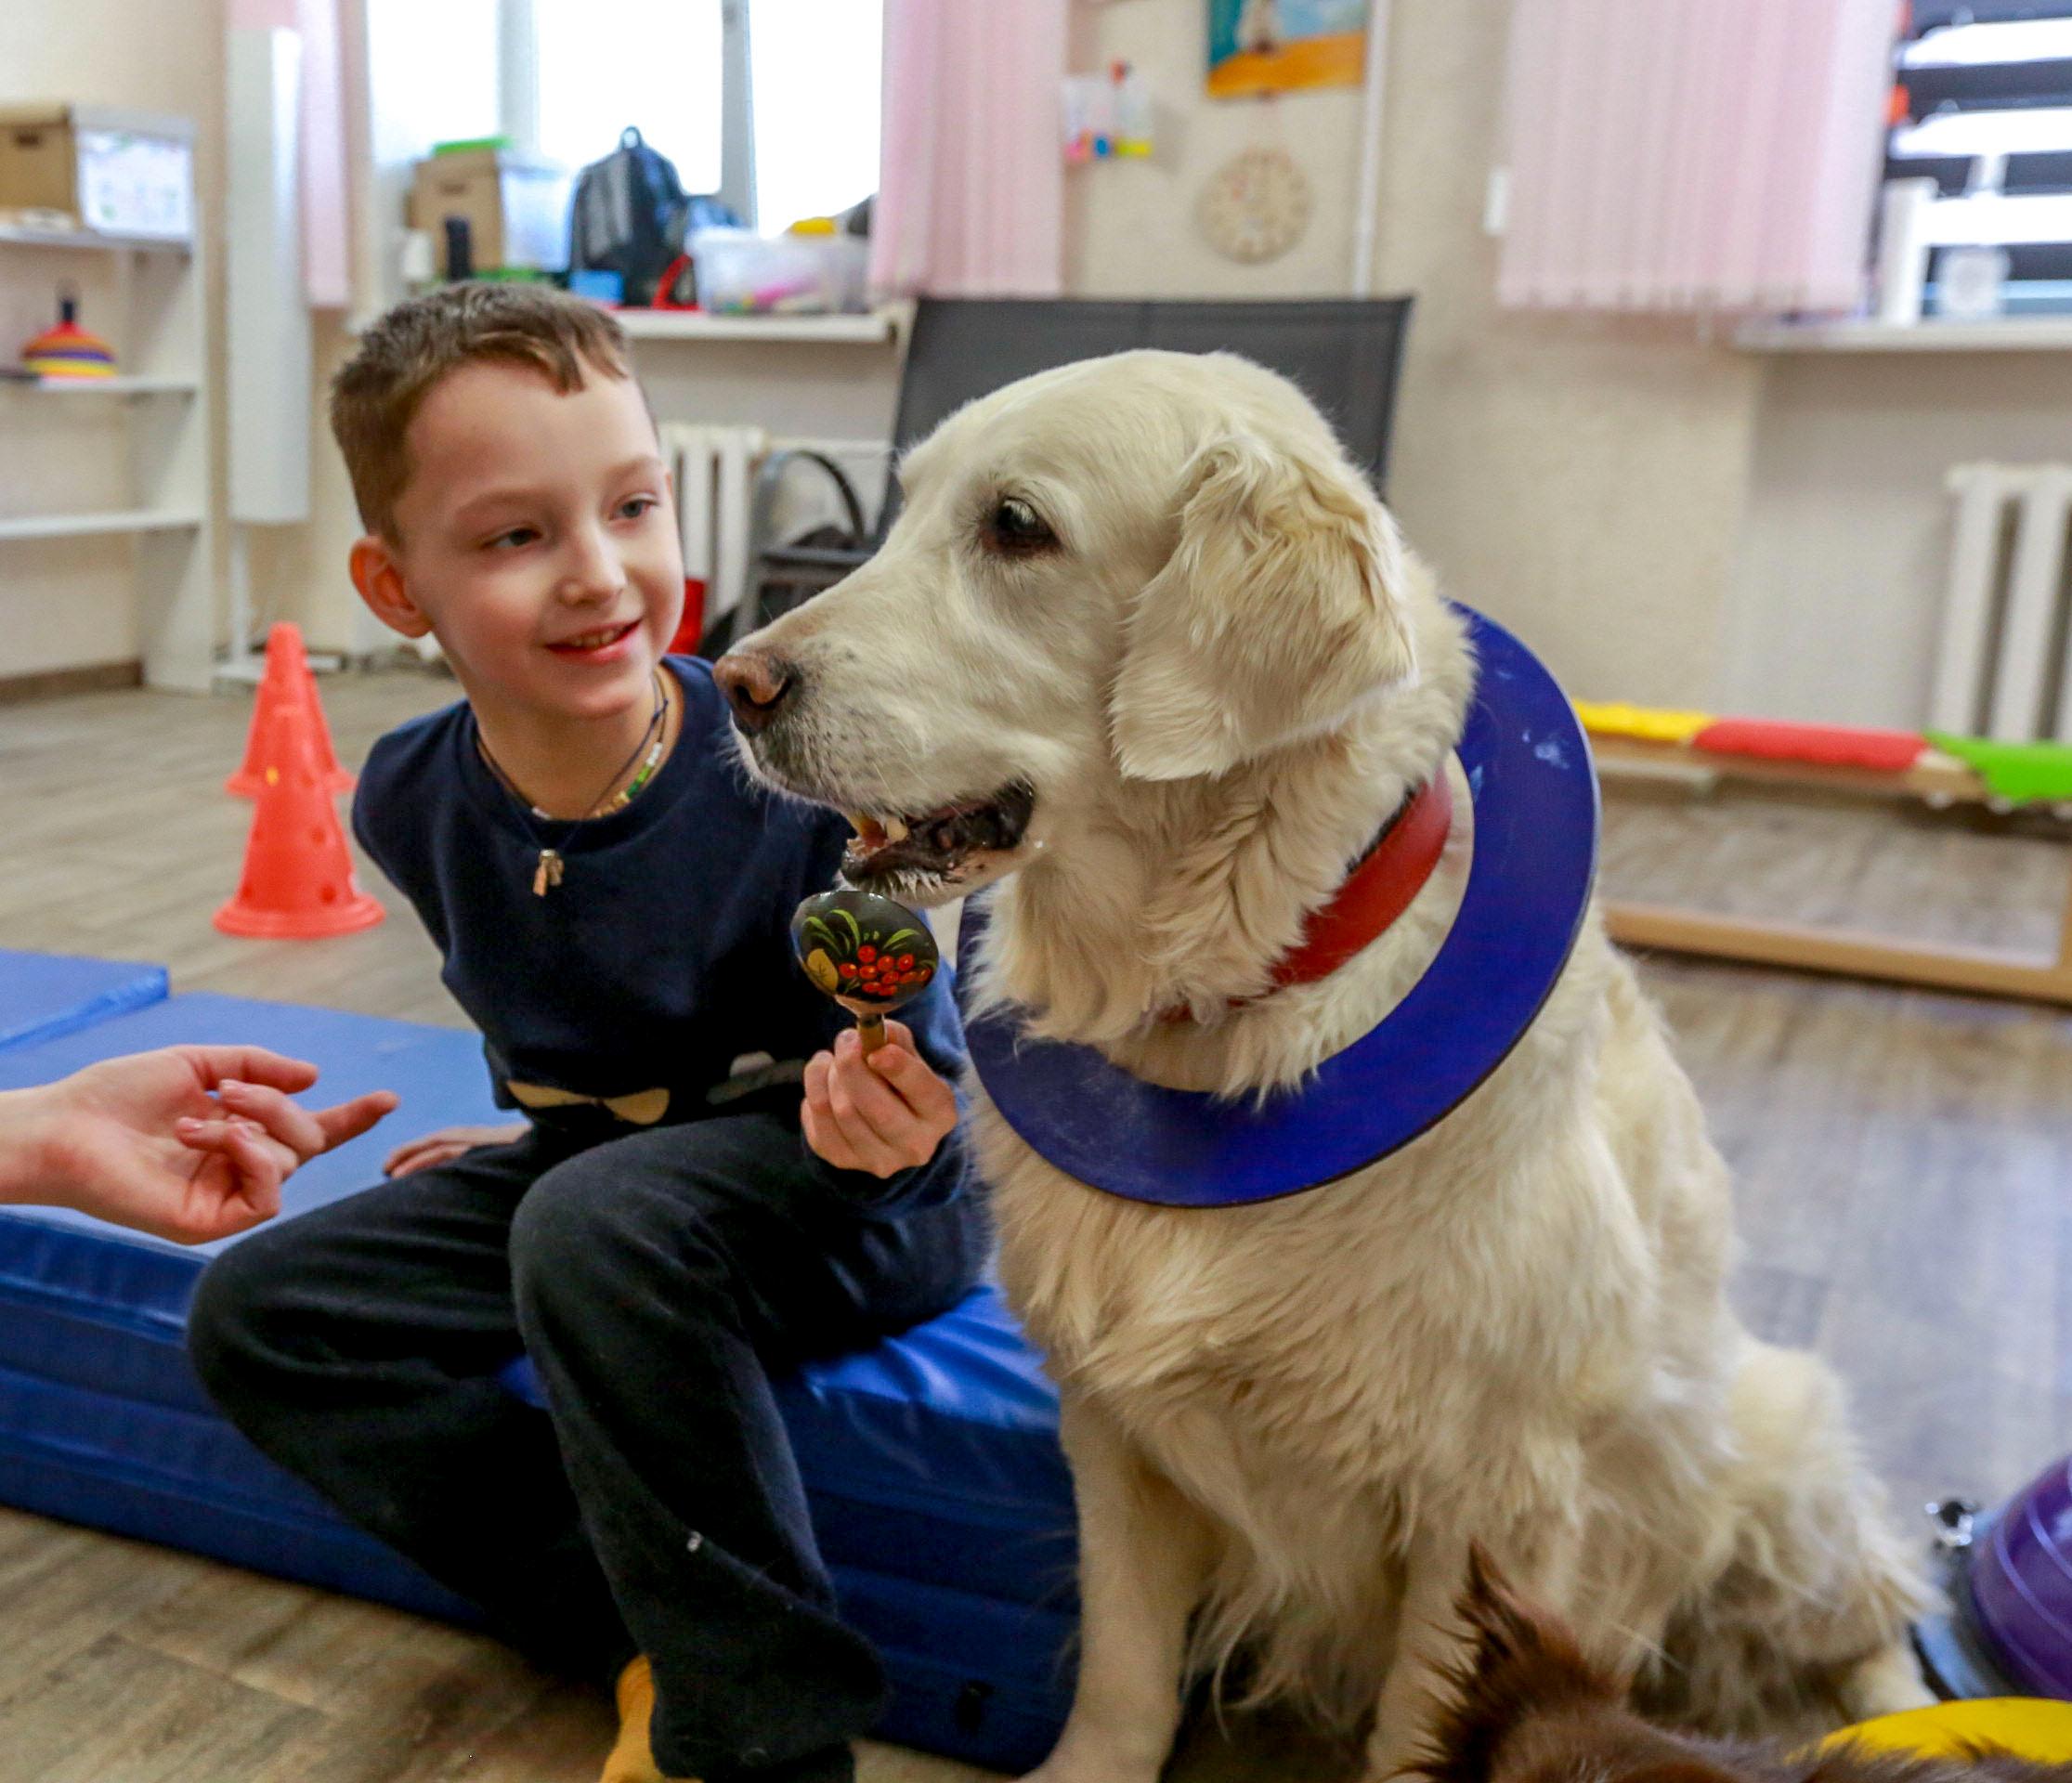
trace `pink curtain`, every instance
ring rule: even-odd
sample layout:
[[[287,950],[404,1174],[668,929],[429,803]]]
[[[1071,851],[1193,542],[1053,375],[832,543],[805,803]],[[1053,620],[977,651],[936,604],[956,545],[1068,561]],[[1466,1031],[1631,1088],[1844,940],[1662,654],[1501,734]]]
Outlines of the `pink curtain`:
[[[338,0],[227,0],[226,19],[230,29],[293,29],[301,37],[299,178],[304,253],[304,278],[308,301],[313,307],[345,307],[350,301],[346,154],[342,82],[342,36]]]
[[[1596,309],[1761,311],[1855,309],[1863,294],[1898,11],[1896,0],[1514,0],[1509,101],[1510,204],[1498,279],[1506,305]]]
[[[350,305],[349,218],[342,57],[342,33],[338,0],[296,0],[297,21],[303,39],[301,178],[305,257],[304,272],[308,299],[314,308],[343,308]]]
[[[873,215],[871,281],[881,292],[946,295],[1057,295],[1062,288],[1062,159],[1060,111],[1065,57],[1067,0],[885,0],[880,181]]]

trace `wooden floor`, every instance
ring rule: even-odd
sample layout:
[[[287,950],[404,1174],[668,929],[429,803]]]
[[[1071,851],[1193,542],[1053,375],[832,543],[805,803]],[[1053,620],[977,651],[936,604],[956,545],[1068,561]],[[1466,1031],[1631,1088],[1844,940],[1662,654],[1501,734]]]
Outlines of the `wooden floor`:
[[[1737,1174],[1746,1253],[1737,1295],[1762,1334],[1819,1347],[1852,1382],[1867,1442],[1909,1515],[1923,1498],[1961,1489],[1991,1501],[2072,1443],[2072,1022],[2037,1009],[1666,960],[1645,965]],[[538,1675],[492,1643],[410,1617],[12,1512],[0,1511],[0,1783],[588,1783],[610,1737],[601,1700]],[[0,944],[163,960],[180,990],[212,989],[460,1025],[422,928],[385,887],[389,921],[331,943],[258,944],[217,936],[208,916],[231,890],[251,808],[220,791],[241,751],[246,704],[121,692],[0,709]],[[2061,908],[2068,852],[2060,842],[1956,821],[1740,796],[1701,802],[1614,796],[1608,800],[1604,883],[1617,893],[2041,948]],[[324,684],[340,756],[353,763],[389,724],[452,697],[450,683],[401,671]],[[1200,1727],[1177,1772],[1189,1783],[1330,1773],[1330,1764],[1256,1730],[1228,1741]],[[932,1759],[872,1746],[862,1758],[871,1783],[957,1783],[978,1774]]]

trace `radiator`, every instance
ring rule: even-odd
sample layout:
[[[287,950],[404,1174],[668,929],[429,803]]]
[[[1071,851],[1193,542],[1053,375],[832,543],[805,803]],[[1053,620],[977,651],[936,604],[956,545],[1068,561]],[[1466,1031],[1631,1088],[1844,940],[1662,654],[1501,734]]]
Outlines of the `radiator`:
[[[2008,742],[2052,740],[2072,743],[2072,553],[2067,553],[2067,526],[2072,523],[2072,464],[2008,465],[1986,462],[1954,466],[1948,479],[1956,512],[1941,639],[1931,696],[1932,727]]]
[[[753,425],[669,423],[659,428],[665,462],[672,472],[686,579],[704,593],[703,628],[738,608],[749,590],[751,506],[756,475],[767,455],[783,449],[808,449],[824,453],[843,467],[856,486],[867,514],[874,513],[885,483],[887,447],[883,441],[779,437]],[[790,538],[812,525],[841,517],[841,509],[822,482],[801,471],[788,481],[788,501],[777,509],[775,530],[777,539]]]

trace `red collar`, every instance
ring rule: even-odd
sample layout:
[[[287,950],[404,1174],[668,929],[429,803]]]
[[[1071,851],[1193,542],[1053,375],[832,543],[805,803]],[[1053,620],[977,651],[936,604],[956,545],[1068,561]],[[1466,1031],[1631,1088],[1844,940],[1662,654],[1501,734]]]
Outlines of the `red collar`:
[[[1450,833],[1453,802],[1443,768],[1398,811],[1376,841],[1327,903],[1309,914],[1301,941],[1275,965],[1271,991],[1325,979],[1386,931],[1409,906],[1435,869]],[[1175,1022],[1190,1019],[1185,1007],[1166,1012],[1161,1020]],[[1231,1008],[1258,999],[1235,1000]]]

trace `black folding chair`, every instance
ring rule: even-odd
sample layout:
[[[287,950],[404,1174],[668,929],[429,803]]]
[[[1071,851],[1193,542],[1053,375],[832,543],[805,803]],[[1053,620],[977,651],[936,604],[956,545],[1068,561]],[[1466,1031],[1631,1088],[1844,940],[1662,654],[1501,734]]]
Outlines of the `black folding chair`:
[[[1331,420],[1340,437],[1380,488],[1383,485],[1410,297],[1364,300],[1222,301],[921,299],[913,319],[894,424],[894,454],[924,436],[964,403],[1031,373],[1133,347],[1235,352],[1292,378]],[[749,592],[732,616],[732,642],[849,573],[874,554],[896,516],[896,485],[872,522],[848,476],[831,459],[807,449],[771,454],[759,471],[750,514]],[[772,538],[776,503],[787,476],[805,465],[831,479],[847,523],[832,542],[821,539],[783,545]]]

